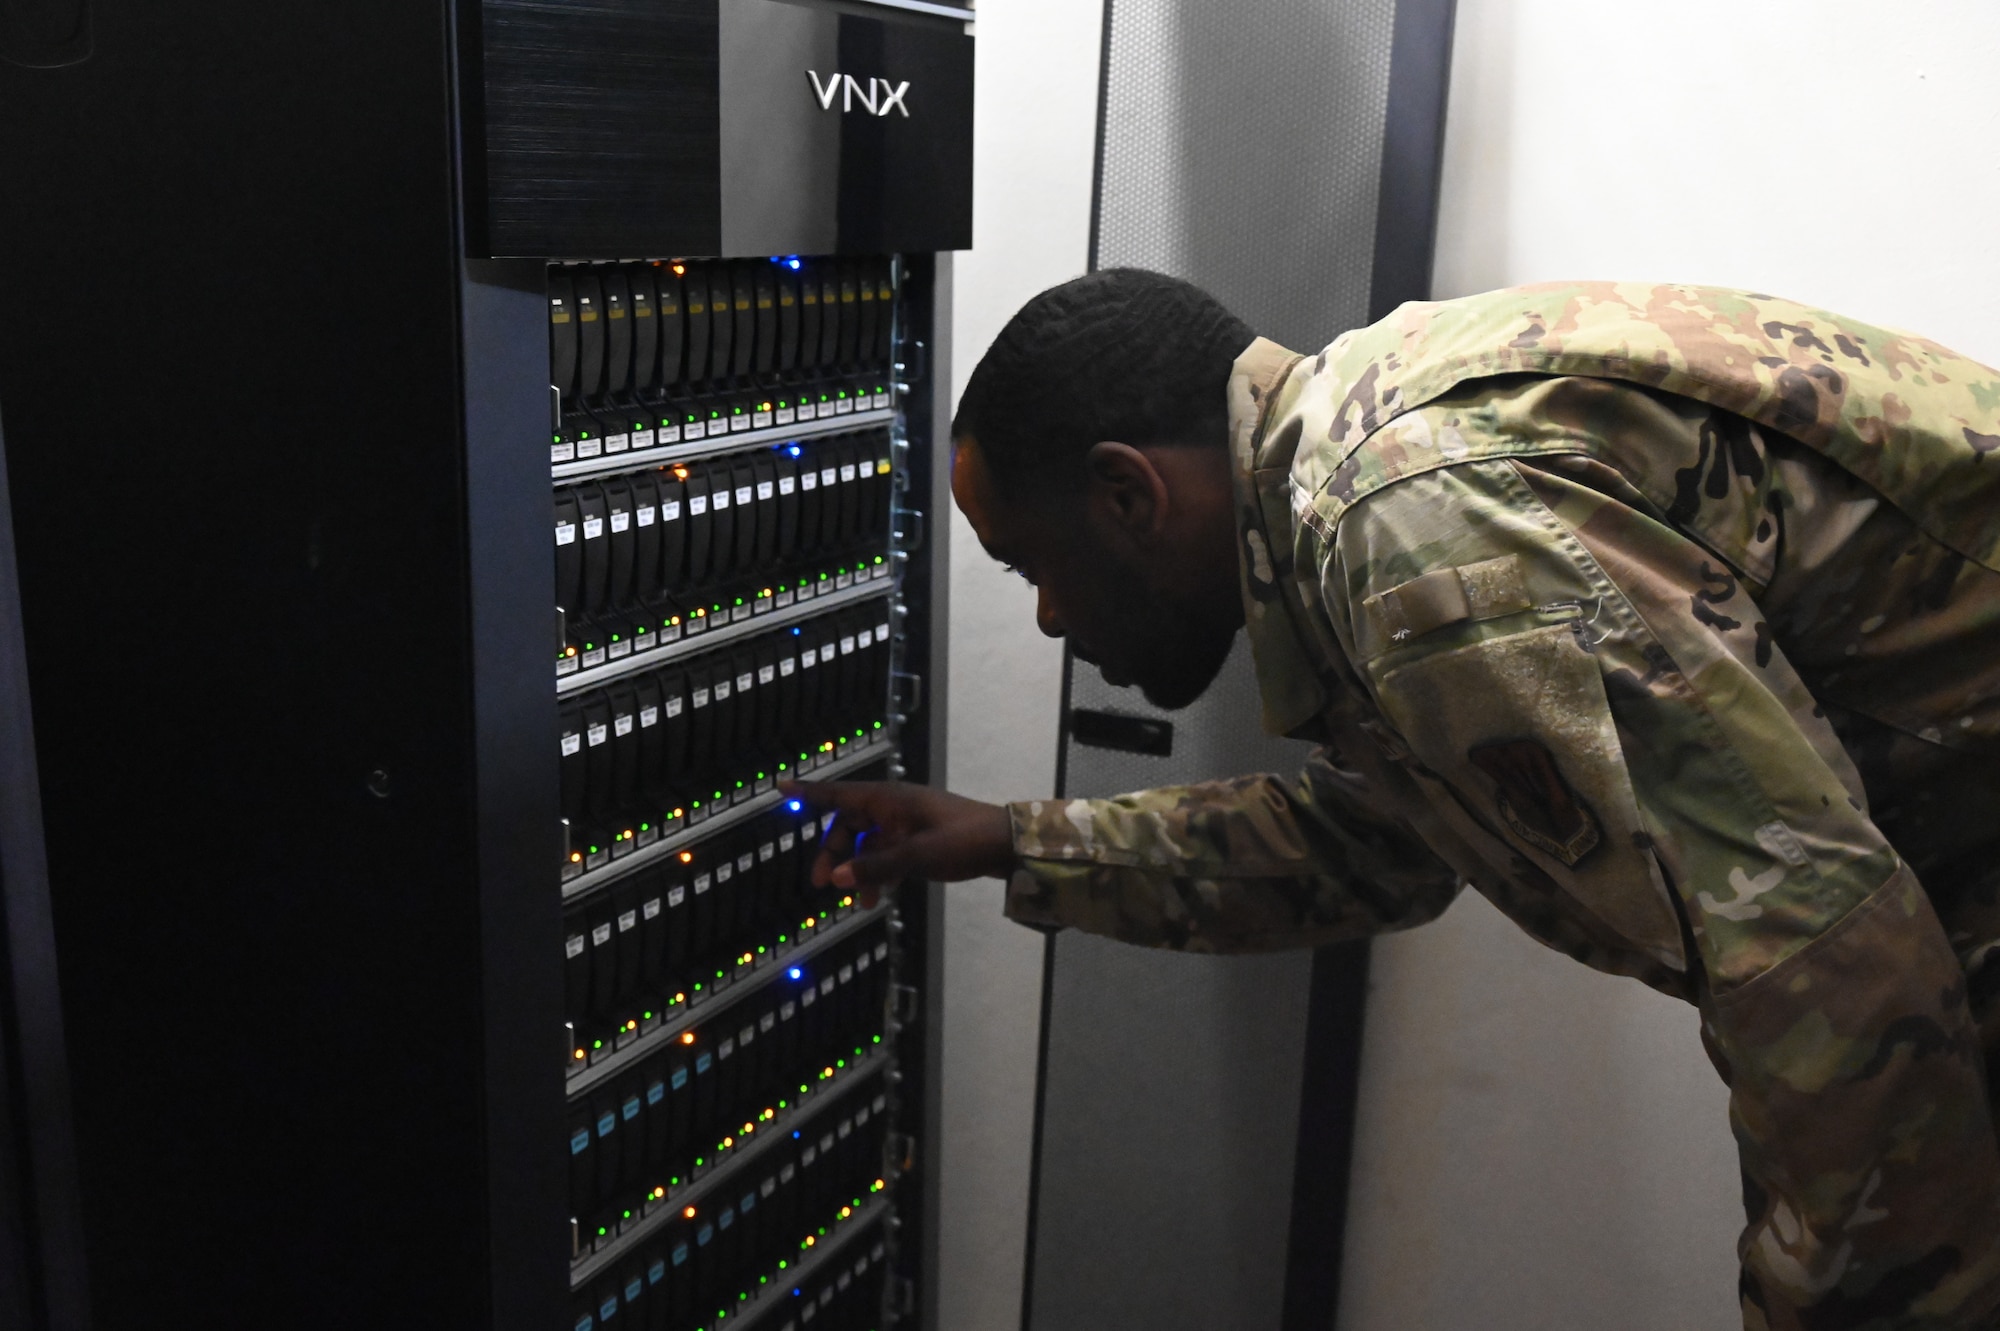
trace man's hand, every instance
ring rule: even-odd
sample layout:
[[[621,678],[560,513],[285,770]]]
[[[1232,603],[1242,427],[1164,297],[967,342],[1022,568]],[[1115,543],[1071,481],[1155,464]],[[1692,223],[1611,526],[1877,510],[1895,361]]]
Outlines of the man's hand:
[[[1013,867],[1012,834],[1007,809],[918,785],[889,782],[788,783],[786,792],[819,810],[836,810],[837,816],[812,867],[813,885],[859,890],[865,904],[872,904],[882,887],[912,876],[944,881],[1007,875]]]

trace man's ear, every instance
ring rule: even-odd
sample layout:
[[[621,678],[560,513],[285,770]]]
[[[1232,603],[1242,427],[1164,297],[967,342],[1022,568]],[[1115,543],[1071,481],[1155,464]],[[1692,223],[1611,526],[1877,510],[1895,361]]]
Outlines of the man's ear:
[[[1087,505],[1115,528],[1138,540],[1159,536],[1165,529],[1170,507],[1168,490],[1163,476],[1143,452],[1127,444],[1107,441],[1094,444],[1086,455]]]

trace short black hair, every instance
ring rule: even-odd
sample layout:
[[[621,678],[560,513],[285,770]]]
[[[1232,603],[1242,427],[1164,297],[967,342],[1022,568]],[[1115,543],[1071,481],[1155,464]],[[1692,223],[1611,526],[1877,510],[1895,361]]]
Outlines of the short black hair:
[[[1227,385],[1233,362],[1255,337],[1253,331],[1211,295],[1187,281],[1144,269],[1114,267],[1065,282],[1034,297],[1011,318],[971,374],[952,426],[954,438],[973,437],[1001,488],[1011,489],[1032,474],[1038,483],[1066,489],[1082,482],[1077,464],[1095,443],[1110,440],[1132,445],[1199,444],[1227,446]]]

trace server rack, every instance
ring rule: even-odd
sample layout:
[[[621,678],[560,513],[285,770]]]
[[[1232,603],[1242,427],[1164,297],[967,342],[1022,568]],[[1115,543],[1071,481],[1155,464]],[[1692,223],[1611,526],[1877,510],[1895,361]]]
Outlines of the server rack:
[[[942,777],[941,548],[922,539],[946,485],[937,455],[952,249],[969,243],[970,11],[912,0],[620,0],[584,7],[511,0],[287,6],[1,4],[0,405],[20,596],[9,659],[4,813],[6,1134],[0,1287],[29,1325],[862,1329],[927,1321],[934,1187],[936,927],[919,892],[869,910],[804,879],[819,827],[777,787],[794,775]]]

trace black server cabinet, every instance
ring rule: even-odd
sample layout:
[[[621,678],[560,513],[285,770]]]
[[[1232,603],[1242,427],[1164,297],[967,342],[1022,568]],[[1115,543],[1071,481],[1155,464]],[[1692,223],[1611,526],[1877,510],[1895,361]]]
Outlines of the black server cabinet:
[[[256,7],[240,0],[0,2],[0,435],[12,538],[0,563],[0,905],[0,1322],[78,1330],[188,1325],[501,1329],[783,1327],[810,1301],[840,1325],[920,1324],[929,1293],[936,927],[919,892],[869,912],[803,882],[819,827],[776,789],[793,774],[941,774],[941,711],[921,685],[940,665],[943,579],[919,515],[941,501],[946,250],[969,244],[970,14],[888,0],[612,0],[586,8],[501,0]]]

